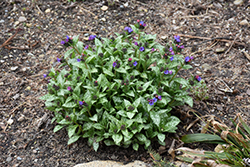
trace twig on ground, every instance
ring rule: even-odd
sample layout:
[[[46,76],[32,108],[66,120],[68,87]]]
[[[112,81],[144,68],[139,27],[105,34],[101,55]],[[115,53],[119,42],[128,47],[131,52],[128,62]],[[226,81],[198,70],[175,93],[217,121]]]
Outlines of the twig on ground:
[[[95,14],[91,12],[86,9],[82,8],[84,7],[79,6],[80,8],[86,12],[91,14],[92,15],[96,17],[94,18],[98,18]]]
[[[40,9],[37,4],[36,7],[39,11],[41,13],[44,15],[44,14]]]
[[[199,50],[190,54],[190,56],[194,55],[194,54],[202,52],[208,49],[213,47],[214,46],[218,43],[218,41],[214,43],[211,43],[213,44],[209,46],[202,50]]]
[[[0,47],[1,48],[8,45],[9,44],[11,44],[9,42],[16,36],[18,32],[22,30],[23,29],[20,28],[16,29],[16,31],[14,35],[13,35],[4,42]]]
[[[250,55],[244,51],[242,51],[248,60],[250,61]]]
[[[214,38],[204,37],[196,36],[181,34],[175,34],[173,35],[178,35],[183,37],[192,38],[200,39],[204,39],[209,41],[216,40],[224,42],[232,42],[232,40],[231,40],[226,37],[218,37]],[[235,41],[234,44],[241,45],[241,46],[245,46],[246,48],[246,44],[239,42]]]
[[[224,53],[223,57],[230,51],[233,45],[238,37],[241,33],[241,32],[238,34],[237,34],[230,46],[228,50]]]

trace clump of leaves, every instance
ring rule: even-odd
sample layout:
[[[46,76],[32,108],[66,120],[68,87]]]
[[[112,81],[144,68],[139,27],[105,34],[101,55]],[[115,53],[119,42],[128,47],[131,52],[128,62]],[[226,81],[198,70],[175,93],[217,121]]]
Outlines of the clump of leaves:
[[[197,77],[193,77],[191,81],[190,79],[190,84],[195,84],[195,86],[191,87],[190,91],[196,98],[196,100],[207,100],[209,98],[208,93],[208,89],[206,85],[204,80],[199,81],[199,76],[195,76]]]
[[[58,124],[53,131],[56,132],[64,127],[67,129],[69,138],[68,144],[74,143],[81,137],[88,138],[88,142],[96,151],[102,141],[108,146],[113,145],[128,147],[132,145],[134,150],[138,150],[139,145],[144,145],[147,149],[150,145],[152,140],[156,140],[164,146],[165,132],[174,133],[180,120],[169,113],[173,107],[187,104],[192,107],[193,101],[187,90],[191,87],[189,81],[176,76],[181,69],[188,69],[193,67],[189,65],[190,60],[179,53],[185,48],[180,43],[180,37],[176,36],[172,43],[164,47],[156,41],[156,35],[146,34],[143,30],[146,25],[143,21],[138,20],[136,24],[125,28],[121,34],[116,33],[117,37],[107,38],[102,38],[92,35],[88,39],[94,42],[94,47],[87,46],[83,47],[83,42],[79,41],[77,37],[71,38],[67,36],[65,40],[60,43],[66,47],[69,48],[63,56],[57,58],[57,61],[61,64],[58,70],[52,68],[48,74],[44,74],[44,78],[50,77],[48,85],[48,93],[39,99],[46,100],[45,105],[50,111],[54,111],[55,116],[52,121],[56,121]]]
[[[162,157],[157,153],[153,150],[149,149],[148,152],[150,155],[153,161],[155,167],[174,167],[176,166],[172,163],[171,163],[164,159],[162,159]]]
[[[208,143],[212,143],[219,144],[217,147],[217,152],[207,151],[196,151],[191,149],[185,148],[180,148],[178,149],[190,155],[201,157],[200,161],[195,161],[196,164],[201,166],[201,164],[205,165],[209,165],[212,161],[214,164],[223,164],[231,166],[239,167],[250,166],[250,128],[243,120],[240,114],[238,114],[234,120],[231,120],[234,125],[236,129],[233,130],[225,125],[220,123],[213,120],[210,123],[212,126],[215,133],[219,133],[221,135],[211,134],[202,134],[204,133],[196,134],[189,134],[182,137],[181,140],[185,143],[201,142]],[[179,156],[178,158],[188,162],[192,162],[194,160],[189,159]],[[238,117],[238,124],[236,121]]]

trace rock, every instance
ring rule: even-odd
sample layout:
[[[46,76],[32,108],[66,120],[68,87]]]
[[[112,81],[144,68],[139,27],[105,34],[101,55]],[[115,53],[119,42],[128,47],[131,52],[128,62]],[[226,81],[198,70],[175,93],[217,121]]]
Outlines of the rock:
[[[7,122],[7,124],[11,125],[14,121],[14,120],[10,118]]]
[[[33,56],[35,55],[29,52],[27,55],[28,56]]]
[[[104,22],[106,22],[106,19],[104,18],[99,19]]]
[[[5,160],[8,162],[10,162],[12,159],[12,157],[9,157]]]
[[[16,67],[11,67],[11,71],[15,71],[18,67],[19,66],[14,66]]]
[[[17,157],[17,161],[18,159],[19,161],[23,159],[21,157]]]
[[[0,60],[1,64],[2,63],[6,62],[4,60]]]
[[[129,5],[127,1],[125,4],[124,2],[124,7],[129,7],[127,6]]]
[[[14,101],[15,100],[19,98],[20,96],[20,94],[15,94],[17,95],[13,96]]]
[[[99,0],[94,0],[95,3],[96,1],[96,3],[101,1]]]
[[[24,121],[25,117],[24,119],[24,115],[21,115],[21,117],[19,117],[17,121],[20,122]]]
[[[206,63],[201,66],[204,70],[205,71],[210,70],[211,69],[211,65],[210,65]]]
[[[243,0],[235,0],[234,3],[236,5],[240,5],[245,1]]]
[[[24,17],[22,16],[20,17],[19,17],[18,21],[20,22],[24,22],[28,20]]]
[[[101,7],[101,10],[105,11],[108,10],[108,6],[105,6],[105,5]]]
[[[162,40],[166,40],[167,38],[167,36],[162,36],[160,37]]]
[[[3,86],[4,84],[4,82],[0,82],[0,86]]]
[[[28,28],[32,27],[32,23],[26,23],[26,25]]]
[[[223,111],[223,106],[219,105],[217,106],[217,110],[222,111]]]
[[[250,25],[248,21],[245,19],[246,20],[242,20],[239,24],[245,26],[245,25],[249,26]]]
[[[5,21],[4,20],[0,20],[0,23],[4,23]]]
[[[221,53],[225,51],[225,48],[218,48],[214,51],[216,51],[216,53]]]
[[[79,164],[73,167],[137,167],[137,166],[141,167],[145,167],[149,166],[145,163],[141,161],[135,161],[131,163],[124,165],[123,163],[112,161],[94,161],[90,162],[81,164]]]
[[[45,10],[45,14],[46,12],[47,14],[51,12],[51,10],[49,8]]]
[[[31,87],[29,86],[24,90],[31,90]]]

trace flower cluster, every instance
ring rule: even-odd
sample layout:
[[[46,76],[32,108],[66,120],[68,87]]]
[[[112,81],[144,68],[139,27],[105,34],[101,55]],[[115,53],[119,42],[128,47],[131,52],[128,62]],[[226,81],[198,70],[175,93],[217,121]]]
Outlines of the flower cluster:
[[[165,70],[164,73],[165,74],[167,75],[168,74],[172,75],[170,74],[174,73],[170,70]]]
[[[140,29],[144,29],[146,26],[146,25],[143,21],[137,20],[139,30]]]
[[[174,37],[175,41],[178,43],[180,43],[181,42],[180,37],[179,35],[175,36]]]
[[[201,80],[201,77],[197,75],[195,76],[197,77],[195,77],[198,82],[202,81]]]
[[[115,67],[118,68],[120,67],[120,64],[118,60],[114,61],[116,62],[113,62],[112,66],[115,68]]]
[[[61,41],[61,44],[65,46],[66,47],[70,46],[73,42],[72,38],[70,38],[67,34],[66,39],[65,41]]]
[[[97,36],[95,35],[90,35],[88,40],[90,41],[95,39]]]
[[[80,106],[85,105],[83,106],[88,107],[88,104],[84,101],[79,101],[79,104]]]
[[[186,57],[185,58],[185,63],[190,63],[193,58],[193,56],[189,56],[191,57],[188,56]]]
[[[157,100],[162,100],[162,98],[159,94],[159,97],[157,94],[153,96],[156,96],[152,99],[148,99],[149,104],[150,106],[154,105],[155,102],[156,104]]]
[[[129,33],[129,34],[133,32],[133,29],[130,27],[126,27],[123,29]]]

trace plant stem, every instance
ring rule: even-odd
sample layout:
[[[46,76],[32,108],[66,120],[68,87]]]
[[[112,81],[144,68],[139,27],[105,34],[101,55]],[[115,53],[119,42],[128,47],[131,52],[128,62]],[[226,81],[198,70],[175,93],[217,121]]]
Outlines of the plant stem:
[[[89,109],[87,109],[88,113],[90,116],[91,118],[92,116],[90,112]]]
[[[169,83],[171,82],[180,70],[182,69],[183,65],[182,65],[173,76],[170,80]]]

